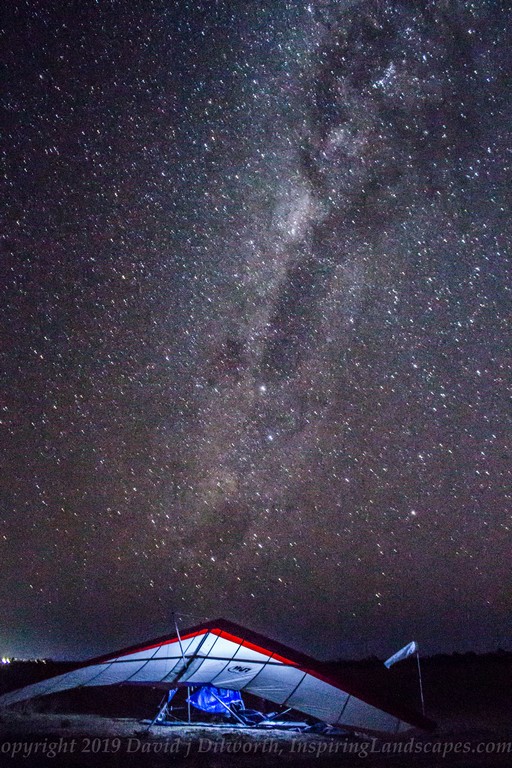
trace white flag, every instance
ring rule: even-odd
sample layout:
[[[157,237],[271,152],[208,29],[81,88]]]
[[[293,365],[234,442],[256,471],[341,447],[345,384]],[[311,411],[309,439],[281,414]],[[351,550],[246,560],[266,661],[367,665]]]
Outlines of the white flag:
[[[388,669],[394,664],[409,657],[411,655],[418,652],[418,645],[416,641],[412,641],[386,660],[384,664]]]

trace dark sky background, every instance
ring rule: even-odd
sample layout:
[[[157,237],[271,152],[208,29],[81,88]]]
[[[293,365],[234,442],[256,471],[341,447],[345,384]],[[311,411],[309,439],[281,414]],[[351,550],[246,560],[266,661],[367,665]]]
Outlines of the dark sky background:
[[[387,655],[414,637],[424,652],[511,649],[510,373],[510,252],[512,4],[493,1],[353,2],[272,0],[13,2],[6,7],[3,214],[0,269],[1,366],[0,653],[80,658],[172,631],[171,610],[183,612],[182,626],[223,615],[322,658]]]

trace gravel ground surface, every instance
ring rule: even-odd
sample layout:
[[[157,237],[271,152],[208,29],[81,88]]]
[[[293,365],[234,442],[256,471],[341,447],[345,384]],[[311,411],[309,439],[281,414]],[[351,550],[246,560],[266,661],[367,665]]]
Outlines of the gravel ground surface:
[[[232,726],[219,727],[197,726],[152,727],[149,733],[145,724],[133,718],[110,718],[91,715],[11,714],[3,713],[0,724],[0,765],[4,768],[22,765],[34,768],[53,766],[60,768],[114,768],[160,768],[171,765],[187,765],[191,768],[225,766],[248,768],[263,766],[274,768],[293,765],[305,766],[352,766],[417,768],[484,768],[492,766],[510,766],[512,762],[512,729],[463,727],[455,720],[442,722],[435,734],[409,734],[399,740],[374,738],[361,735],[350,739],[279,731],[249,730]]]

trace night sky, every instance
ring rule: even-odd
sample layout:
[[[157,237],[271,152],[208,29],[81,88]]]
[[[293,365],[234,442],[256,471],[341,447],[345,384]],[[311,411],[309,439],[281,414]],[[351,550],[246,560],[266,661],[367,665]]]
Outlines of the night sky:
[[[90,0],[63,3],[14,0],[5,9],[3,49],[7,75],[3,124],[3,223],[0,264],[1,390],[0,423],[0,654],[82,658],[172,631],[171,611],[183,612],[182,627],[222,615],[320,657],[384,656],[415,638],[425,653],[511,648],[510,359],[510,285],[507,259],[511,244],[512,6],[509,2],[302,0]]]

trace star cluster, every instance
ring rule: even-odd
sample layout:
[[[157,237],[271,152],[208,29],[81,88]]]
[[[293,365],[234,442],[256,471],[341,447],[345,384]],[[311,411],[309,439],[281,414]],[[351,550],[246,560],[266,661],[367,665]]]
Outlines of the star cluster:
[[[2,652],[80,656],[167,631],[173,609],[199,619],[224,615],[322,656],[385,654],[414,635],[428,651],[506,646],[510,590],[510,244],[511,16],[507,3],[430,1],[186,2],[35,4],[12,2],[5,23],[7,78],[0,311],[2,339],[0,558],[2,563]]]

